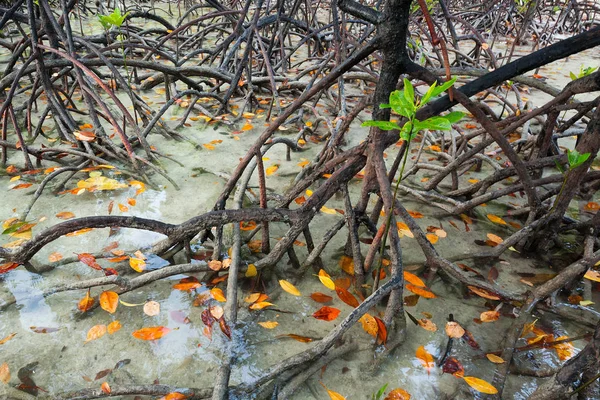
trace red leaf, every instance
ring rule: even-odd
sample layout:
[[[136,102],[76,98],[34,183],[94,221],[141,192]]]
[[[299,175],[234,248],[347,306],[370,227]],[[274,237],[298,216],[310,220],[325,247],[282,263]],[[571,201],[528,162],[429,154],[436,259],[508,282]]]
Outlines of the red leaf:
[[[327,306],[323,306],[323,307],[314,313],[313,316],[314,318],[326,321],[331,321],[337,318],[340,313],[339,309]]]
[[[87,253],[79,253],[81,254],[77,254],[79,260],[83,263],[94,269],[98,270],[102,270],[102,267],[96,262],[96,258],[91,254]]]

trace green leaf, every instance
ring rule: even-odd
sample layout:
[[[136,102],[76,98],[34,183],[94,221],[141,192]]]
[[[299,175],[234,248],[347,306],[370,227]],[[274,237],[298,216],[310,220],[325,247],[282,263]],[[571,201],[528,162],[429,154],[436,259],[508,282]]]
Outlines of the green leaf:
[[[377,400],[381,399],[382,398],[384,394],[386,389],[387,389],[388,384],[386,383],[385,385],[380,388],[374,397]]]
[[[576,75],[572,72],[570,72],[570,77],[572,80],[576,80],[578,79]]]
[[[437,86],[437,81],[435,81],[430,87],[421,100],[420,105],[423,106],[428,103],[432,96],[433,92]]]
[[[560,172],[563,174],[565,173],[565,171],[562,165],[556,160],[554,161],[556,166],[556,167],[559,171]]]
[[[407,118],[410,118],[415,115],[416,109],[413,102],[407,101],[405,97],[403,92],[397,90],[390,93],[389,99],[391,108],[398,114]]]
[[[412,84],[409,79],[405,78],[404,79],[404,97],[406,101],[414,106],[414,89]]]
[[[27,221],[18,221],[20,222],[15,222],[2,232],[2,235],[6,235],[11,234],[15,232],[20,228],[28,223]]]
[[[569,169],[573,169],[581,165],[590,157],[591,153],[585,153],[581,154],[575,150],[570,151],[568,150],[567,152],[569,164]]]
[[[100,22],[105,29],[109,29],[112,26],[121,27],[125,19],[129,13],[128,12],[121,16],[121,12],[119,8],[115,8],[111,14],[107,15],[99,15],[98,17]]]
[[[441,86],[437,87],[433,90],[432,95],[431,97],[435,97],[437,96],[448,89],[455,83],[456,79],[456,77],[448,81],[444,82]]]
[[[465,114],[462,112],[458,111],[456,112],[452,112],[444,116],[451,124],[453,124],[459,121],[463,118]]]
[[[409,141],[413,139],[414,137],[418,132],[418,130],[414,129],[413,124],[411,121],[407,121],[402,128],[400,132],[400,137],[402,140]],[[414,121],[417,122],[419,121]]]
[[[397,124],[389,121],[366,121],[360,126],[367,127],[377,127],[382,130],[388,131],[393,130],[397,130],[401,129]]]
[[[419,121],[418,125],[419,129],[418,130],[426,129],[431,130],[451,130],[451,123],[445,117],[436,116],[423,121]]]

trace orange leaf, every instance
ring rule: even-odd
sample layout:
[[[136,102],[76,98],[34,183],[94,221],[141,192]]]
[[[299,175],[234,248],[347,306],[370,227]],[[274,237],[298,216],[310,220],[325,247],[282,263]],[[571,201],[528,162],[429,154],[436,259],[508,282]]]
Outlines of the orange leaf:
[[[73,133],[77,140],[87,142],[93,142],[96,137],[94,133],[90,131],[73,131]]]
[[[226,302],[226,298],[223,292],[220,288],[216,287],[214,287],[214,288],[210,290],[210,292],[213,298],[218,301],[221,302]]]
[[[432,233],[428,233],[427,232],[426,237],[432,245],[438,242],[439,238],[438,236]]]
[[[293,339],[302,343],[308,343],[313,341],[315,339],[308,337],[302,336],[294,334],[282,334],[284,335],[279,335],[275,337],[277,338],[288,337]]]
[[[247,122],[242,126],[241,130],[244,131],[252,130],[253,129],[253,125],[248,122]]]
[[[393,390],[386,396],[384,400],[410,400],[411,396],[409,393],[402,389],[398,388]]]
[[[421,346],[417,349],[416,354],[416,356],[421,362],[425,368],[429,370],[430,369],[435,366],[434,360],[432,355],[423,347],[425,346]]]
[[[354,275],[354,267],[353,258],[348,256],[343,255],[345,256],[342,256],[339,262],[340,268],[345,272],[350,275]]]
[[[468,286],[469,290],[470,290],[479,296],[487,299],[494,300],[501,300],[501,298],[495,294],[491,292],[481,288],[474,286]]]
[[[131,268],[140,273],[144,271],[146,266],[144,259],[134,257],[130,257],[129,260],[129,264]]]
[[[452,338],[461,338],[465,333],[465,331],[459,323],[454,321],[448,321],[446,324],[445,330],[447,335]]]
[[[415,211],[408,210],[408,212],[413,218],[418,219],[423,218],[424,216],[422,213]]]
[[[0,264],[0,274],[2,274],[14,269],[15,269],[21,264],[17,263],[8,263],[4,264]]]
[[[418,324],[424,329],[428,331],[433,332],[437,331],[437,327],[435,323],[434,324],[431,320],[424,318],[423,319],[417,320]]]
[[[51,262],[56,262],[60,261],[63,257],[62,254],[61,254],[57,252],[54,252],[49,255],[48,260]]]
[[[172,288],[183,291],[190,291],[202,286],[199,282],[187,282],[183,283],[175,284]]]
[[[4,338],[5,339],[0,340],[0,345],[2,345],[9,341],[10,340],[17,335],[15,334],[17,333],[12,333],[10,334]]]
[[[84,229],[77,230],[64,235],[69,237],[76,236],[87,233],[93,230],[93,228],[82,228]]]
[[[269,167],[265,170],[266,175],[269,176],[273,174],[278,170],[279,166],[279,165],[276,164]]]
[[[108,383],[109,382],[103,382],[101,385],[101,389],[105,394],[109,394],[111,393],[111,389]]]
[[[336,287],[335,291],[340,299],[345,303],[350,306],[355,308],[359,306],[359,302],[358,301],[349,291],[345,289],[340,287]]]
[[[107,331],[106,325],[101,324],[103,325],[96,325],[91,328],[90,329],[87,333],[87,337],[85,342],[84,343],[95,340],[105,335]]]
[[[497,311],[485,311],[487,312],[482,312],[480,315],[480,320],[483,322],[492,322],[498,320],[501,314]]]
[[[109,334],[113,334],[118,331],[122,328],[121,322],[117,320],[112,322],[107,326],[107,331]]]
[[[384,322],[380,318],[376,317],[374,317],[378,326],[377,339],[377,343],[380,344],[385,344],[387,340],[387,328]]]
[[[365,313],[359,320],[361,323],[363,328],[367,333],[376,338],[378,334],[378,331],[379,327],[377,322],[375,318],[369,314]]]
[[[241,222],[240,223],[240,230],[245,231],[250,231],[256,228],[257,227],[257,223],[254,221],[243,221]]]
[[[500,217],[497,216],[493,214],[487,214],[487,218],[494,223],[501,225],[507,225],[506,221]]]
[[[317,319],[327,321],[331,321],[335,319],[339,316],[340,312],[340,310],[339,309],[327,306],[323,306],[313,314],[313,317]]]
[[[160,398],[159,400],[180,400],[187,399],[189,396],[183,394],[178,392],[172,392]]]
[[[574,350],[574,346],[569,342],[563,342],[565,343],[561,343],[553,345],[555,349],[560,360],[563,361],[570,359],[573,355]],[[555,339],[555,341],[558,341],[568,339],[568,336],[560,336]]]
[[[70,219],[75,217],[75,214],[71,212],[61,212],[57,214],[56,213],[56,217],[62,219]]]
[[[95,301],[94,298],[90,297],[90,290],[88,290],[85,297],[81,300],[79,301],[78,305],[78,309],[83,312],[85,312],[89,310],[93,305]]]
[[[155,327],[151,327],[143,328],[139,330],[133,332],[132,335],[136,338],[142,340],[156,340],[161,338],[167,334],[171,331],[171,329],[163,326],[159,326]]]
[[[405,286],[406,289],[425,298],[435,298],[436,296],[434,293],[425,288],[419,287],[414,285],[410,283],[406,283]]]
[[[404,270],[403,274],[406,281],[416,286],[425,287],[426,287],[425,283],[416,275],[410,272]]]
[[[274,304],[269,302],[263,301],[260,302],[257,302],[251,305],[250,306],[249,308],[253,310],[259,310],[269,306],[275,305]]]
[[[101,308],[111,314],[115,312],[117,308],[118,304],[119,295],[115,292],[110,291],[102,292],[99,299]]]
[[[320,303],[325,303],[330,302],[334,299],[332,297],[327,295],[320,292],[314,292],[316,293],[312,293],[310,296],[313,300]]]
[[[487,359],[493,363],[497,364],[501,364],[506,362],[505,360],[498,356],[490,353],[491,354],[486,354]]]
[[[0,366],[0,381],[4,383],[4,384],[8,384],[10,380],[11,376],[8,364],[6,362],[1,365]]]

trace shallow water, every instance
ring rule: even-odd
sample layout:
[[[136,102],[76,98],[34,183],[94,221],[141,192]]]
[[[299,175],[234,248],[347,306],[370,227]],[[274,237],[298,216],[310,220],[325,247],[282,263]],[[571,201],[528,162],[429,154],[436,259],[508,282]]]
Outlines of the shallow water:
[[[115,386],[158,382],[177,386],[203,388],[212,386],[226,339],[216,328],[211,339],[202,334],[201,308],[193,307],[193,295],[171,288],[182,276],[175,276],[122,295],[122,300],[131,304],[142,304],[150,300],[160,302],[161,310],[157,317],[146,316],[140,306],[120,305],[114,315],[97,308],[81,317],[76,305],[86,292],[79,290],[42,297],[41,293],[59,283],[85,280],[103,275],[80,262],[60,266],[42,276],[27,271],[21,267],[0,277],[0,299],[16,298],[16,303],[0,313],[0,339],[16,332],[15,337],[1,346],[0,363],[7,362],[12,374],[10,386],[18,385],[17,371],[29,363],[39,362],[32,377],[37,385],[52,395],[82,388],[98,388],[104,380]],[[435,368],[428,372],[415,356],[416,349],[423,345],[436,359],[444,353],[447,337],[442,329],[450,312],[464,328],[472,332],[481,349],[476,351],[463,342],[456,344],[452,353],[465,366],[465,375],[481,378],[491,382],[495,367],[485,357],[486,352],[499,350],[506,330],[512,322],[510,306],[503,306],[500,321],[478,324],[472,320],[485,310],[485,300],[475,296],[465,297],[455,285],[437,278],[430,288],[438,297],[430,300],[422,298],[416,306],[406,309],[417,318],[423,318],[423,313],[431,313],[439,331],[428,332],[408,321],[407,341],[384,364],[374,376],[365,372],[372,353],[363,351],[332,362],[324,372],[315,374],[296,395],[294,399],[327,398],[319,382],[351,399],[366,399],[387,382],[388,389],[403,388],[416,399],[435,398],[483,398],[458,379]],[[152,178],[162,186],[135,196],[135,188],[93,193],[53,195],[47,190],[33,207],[29,220],[38,221],[33,234],[62,221],[54,216],[59,212],[71,211],[78,217],[106,214],[110,202],[114,201],[114,214],[132,215],[174,223],[179,223],[211,209],[227,177],[254,138],[260,133],[264,120],[256,117],[253,130],[234,135],[228,127],[214,128],[198,121],[180,131],[195,143],[207,144],[220,139],[213,150],[195,148],[191,143],[166,140],[160,135],[151,135],[149,143],[183,163],[183,167],[169,160],[164,160],[165,169],[181,188],[176,190],[159,176]],[[296,297],[283,293],[275,302],[277,310],[249,311],[242,299],[251,292],[249,282],[244,282],[238,301],[242,309],[234,333],[240,340],[232,375],[232,384],[253,382],[270,365],[306,349],[312,345],[276,336],[289,333],[318,338],[327,334],[351,309],[311,276],[297,286],[304,296]],[[446,216],[442,210],[405,198],[406,208],[424,213],[424,218],[417,220],[422,228],[442,224],[448,235],[435,245],[443,256],[473,253],[479,249],[472,241],[486,239],[487,232],[507,237],[515,229],[492,224],[485,216],[489,213],[505,215],[506,204],[490,203],[475,210],[477,217],[467,233],[460,219]],[[75,253],[96,252],[115,240],[129,253],[149,246],[162,236],[124,228],[109,238],[109,229],[98,229],[77,237],[63,237],[44,248],[33,260],[34,265],[47,265],[49,254],[57,252],[68,258]],[[508,251],[501,260],[492,264],[465,262],[486,276],[493,265],[499,270],[498,284],[508,290],[525,291],[529,287],[520,282],[516,272],[548,273],[553,271],[538,261]],[[292,153],[292,161],[286,161],[284,147],[274,147],[266,156],[265,167],[279,164],[279,170],[267,179],[268,187],[277,192],[291,184],[302,159],[312,159],[321,146],[309,143],[301,153]],[[0,220],[18,216],[35,187],[12,191],[8,176],[0,176],[0,187],[4,187],[0,204]],[[589,52],[544,68],[540,73],[558,87],[569,81],[568,71],[576,71],[581,63],[597,62],[597,55]],[[318,321],[311,316],[321,306],[307,296],[316,290],[334,296],[333,305],[343,311],[333,322]],[[333,278],[344,275],[337,266],[347,234],[342,229],[322,255],[326,268]],[[525,399],[536,387],[537,379],[510,375],[505,392],[507,398]],[[161,340],[149,342],[135,339],[130,334],[139,328],[160,325],[174,329]],[[120,330],[84,344],[87,331],[94,325],[107,324],[118,319],[124,327]],[[538,324],[570,336],[582,334],[582,329],[546,316]],[[342,216],[322,214],[311,225],[315,242]],[[422,255],[414,239],[403,238],[403,251],[407,266],[422,263]],[[534,350],[528,355],[543,364],[557,364],[556,352],[550,350]],[[345,335],[363,344],[374,341],[358,325]],[[366,138],[366,130],[356,124],[348,135],[348,147]],[[121,359],[131,361],[106,377],[94,380],[97,372],[114,367]],[[280,324],[272,331],[257,325],[256,321],[276,321]],[[548,97],[533,90],[529,96],[537,106]],[[127,205],[127,199],[135,197],[138,202],[126,212],[119,211],[118,204]],[[282,235],[285,227],[273,224],[271,241]],[[342,198],[335,198],[326,205],[331,208],[343,208]],[[54,333],[35,333],[31,327],[57,328]],[[362,181],[355,179],[350,186],[352,194],[358,193]],[[299,245],[296,249],[301,260],[307,255],[306,248]],[[146,94],[160,104],[160,94],[150,91]],[[389,149],[387,161],[391,163],[397,150]],[[11,162],[20,165],[19,155],[12,154]],[[108,287],[91,289],[92,295],[97,295]],[[0,244],[14,240],[2,235]],[[121,270],[133,273],[124,261]],[[510,201],[523,204],[525,199],[518,197]],[[417,182],[427,174],[420,173],[413,179]],[[484,174],[471,173],[468,178],[478,178]],[[181,110],[168,115],[176,120]],[[586,344],[579,340],[574,347],[581,348]],[[122,179],[105,170],[104,175]],[[114,266],[103,259],[102,266]],[[451,226],[449,220],[454,221],[458,228]]]

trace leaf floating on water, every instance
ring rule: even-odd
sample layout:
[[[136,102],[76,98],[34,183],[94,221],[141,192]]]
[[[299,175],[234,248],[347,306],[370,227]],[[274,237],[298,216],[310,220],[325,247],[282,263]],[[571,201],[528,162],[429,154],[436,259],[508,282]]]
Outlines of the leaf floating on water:
[[[41,327],[31,326],[30,328],[33,332],[38,333],[44,334],[56,332],[60,329],[59,328],[49,327]]]
[[[2,345],[4,344],[16,336],[17,333],[12,333],[10,334],[4,338],[5,339],[0,340],[0,345]]]
[[[278,164],[274,164],[274,165],[268,167],[265,171],[266,175],[269,176],[273,174],[279,169],[279,165]]]
[[[213,317],[217,320],[221,319],[222,318],[224,314],[224,310],[221,306],[217,305],[215,306],[211,306],[209,309],[210,312]]]
[[[301,294],[299,290],[291,283],[285,280],[279,280],[280,285],[284,291],[295,296],[301,296]]]
[[[85,343],[98,339],[103,336],[107,333],[107,329],[106,325],[100,324],[101,325],[96,325],[91,328],[90,329],[87,333],[87,335],[86,339],[84,343]]]
[[[345,400],[345,397],[338,393],[330,390],[321,382],[319,383],[324,387],[328,394],[331,400]]]
[[[99,300],[101,308],[108,312],[112,314],[116,311],[119,301],[119,295],[115,292],[110,291],[106,291],[101,293]]]
[[[446,324],[445,330],[447,335],[452,338],[462,338],[465,333],[465,331],[459,323],[454,321],[448,321]]]
[[[160,303],[159,303],[155,301],[149,301],[144,304],[143,310],[146,315],[151,316],[155,316],[160,314]]]
[[[438,242],[439,238],[438,236],[432,233],[428,233],[427,232],[426,237],[431,244],[436,244]]]
[[[321,269],[318,274],[319,279],[324,286],[331,290],[335,290],[335,285],[333,281],[331,280],[330,276],[327,272],[322,269]]]
[[[374,317],[376,322],[378,326],[377,337],[377,343],[380,344],[385,344],[387,341],[387,328],[384,322],[380,318],[376,317]]]
[[[424,329],[431,332],[435,332],[437,331],[437,327],[435,323],[434,323],[429,319],[423,318],[418,320],[417,319],[418,324]]]
[[[393,390],[386,396],[384,400],[409,400],[411,399],[411,395],[403,389],[398,388]]]
[[[282,334],[284,335],[279,335],[275,337],[278,338],[288,337],[302,343],[307,343],[311,342],[315,340],[314,338],[304,336],[293,334]]]
[[[469,290],[481,297],[492,300],[501,300],[501,298],[497,295],[485,289],[480,288],[475,286],[467,286]]]
[[[96,261],[96,259],[92,254],[88,253],[79,253],[81,254],[77,254],[79,260],[83,263],[94,269],[98,270],[102,270],[102,268]]]
[[[435,366],[434,360],[432,355],[423,347],[425,346],[421,346],[417,349],[416,354],[416,356],[420,361],[425,368],[429,371],[431,368]]]
[[[337,213],[338,212],[334,209],[329,208],[325,206],[322,206],[320,210],[321,212],[332,215],[336,215]]]
[[[416,286],[422,287],[426,287],[425,283],[416,275],[410,272],[404,270],[403,274],[405,281],[406,281]]]
[[[249,264],[246,272],[245,275],[248,278],[253,277],[257,275],[257,270],[255,265],[253,264]]]
[[[0,264],[0,274],[3,274],[17,268],[20,264],[16,263],[8,263],[6,264]]]
[[[122,328],[121,322],[117,320],[112,322],[107,326],[107,331],[109,334],[113,334],[118,331]]]
[[[315,292],[310,295],[311,299],[312,299],[317,302],[321,303],[325,303],[330,302],[333,300],[333,297],[332,297],[320,292]]]
[[[212,289],[211,288],[210,292],[213,298],[218,301],[221,302],[226,302],[226,298],[221,288],[216,287]]]
[[[442,367],[443,372],[445,373],[449,373],[456,377],[462,378],[464,375],[464,368],[460,362],[457,359],[453,357],[449,357],[445,362]]]
[[[436,298],[436,296],[434,293],[423,287],[416,286],[410,283],[406,283],[405,286],[406,289],[422,297],[427,298]]]
[[[354,265],[353,258],[348,256],[343,255],[345,256],[342,256],[339,262],[340,268],[345,272],[350,275],[354,275]]]
[[[339,309],[327,306],[323,306],[322,308],[316,311],[313,315],[314,318],[321,320],[327,321],[331,321],[335,319],[339,316],[340,312],[340,310]]]
[[[343,288],[339,287],[336,286],[335,290],[338,296],[343,302],[352,307],[355,308],[359,306],[359,303],[357,299],[347,290]]]
[[[104,369],[106,370],[99,371],[96,375],[94,379],[94,380],[98,380],[103,378],[107,376],[112,373],[113,370],[111,369]]]
[[[83,312],[87,312],[93,305],[95,303],[95,299],[92,297],[90,297],[90,289],[88,289],[88,290],[85,297],[79,301],[78,305],[78,309]]]
[[[183,394],[178,392],[172,392],[160,398],[159,400],[183,400],[188,398],[189,396]]]
[[[145,304],[146,303],[136,303],[138,304],[130,303],[126,302],[120,299],[119,301],[120,303],[121,304],[128,307],[132,307],[141,306]]]
[[[146,263],[144,259],[134,257],[130,257],[129,260],[129,264],[131,268],[140,273],[144,271],[146,266]]]
[[[569,342],[565,342],[552,345],[554,346],[558,356],[561,361],[565,361],[569,359],[573,356],[574,346]],[[570,338],[567,336],[560,336],[555,339],[555,341],[559,341],[564,340]]]
[[[489,383],[484,380],[471,376],[467,376],[463,378],[468,385],[479,392],[487,394],[497,394],[498,390],[493,386]]]
[[[175,284],[173,287],[174,289],[184,291],[191,291],[197,288],[203,286],[198,282],[185,282],[183,283]]]
[[[71,212],[60,212],[56,214],[56,217],[62,219],[66,219],[64,220],[70,219],[75,217],[75,214]]]
[[[258,322],[259,325],[266,329],[273,329],[279,325],[279,323],[275,321],[266,321],[262,322]]]
[[[251,305],[250,306],[249,308],[253,310],[260,310],[267,307],[275,305],[274,304],[269,302],[263,301],[260,302],[257,302]]]
[[[8,384],[10,380],[11,377],[10,370],[8,365],[5,361],[0,367],[0,381],[4,383],[4,384]]]
[[[488,311],[480,313],[480,320],[483,322],[493,322],[499,319],[500,315],[499,311],[495,311],[491,310],[493,311]]]
[[[82,228],[82,229],[71,232],[66,234],[65,236],[71,237],[74,236],[78,236],[89,232],[93,230],[93,228]]]
[[[253,293],[249,295],[243,300],[247,303],[254,303],[258,301],[262,294],[260,293]]]
[[[167,334],[170,333],[171,329],[167,327],[162,326],[152,327],[143,328],[139,330],[133,332],[131,335],[138,339],[143,340],[151,341],[152,340],[157,340],[161,338]]]
[[[227,323],[224,318],[220,318],[219,321],[219,326],[222,332],[227,338],[231,340],[231,331]]]
[[[101,385],[101,389],[105,394],[109,394],[111,393],[111,389],[108,383],[109,382],[103,382]]]
[[[500,364],[505,363],[505,360],[498,356],[494,354],[486,354],[487,359],[493,363],[498,364]]]
[[[501,225],[507,225],[507,222],[503,219],[500,217],[493,214],[487,214],[487,218],[492,222]]]
[[[377,322],[375,318],[366,312],[359,320],[364,330],[370,335],[376,338],[377,338],[378,331],[379,327]]]

